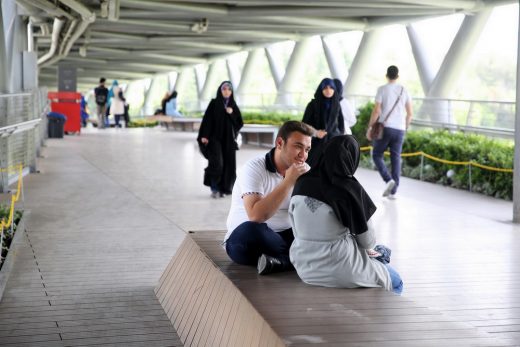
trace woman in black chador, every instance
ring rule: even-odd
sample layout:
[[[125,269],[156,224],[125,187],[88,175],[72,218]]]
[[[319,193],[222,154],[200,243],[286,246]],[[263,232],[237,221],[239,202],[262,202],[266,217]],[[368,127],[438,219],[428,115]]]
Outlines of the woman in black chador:
[[[199,131],[197,140],[199,144],[201,151],[208,160],[208,166],[205,170],[204,179],[204,185],[211,187],[211,195],[213,198],[222,197],[227,194],[231,194],[236,177],[236,151],[238,148],[236,141],[236,137],[243,124],[241,113],[233,97],[233,90],[231,82],[225,80],[219,87],[215,99],[212,99],[205,112]]]
[[[309,102],[305,110],[303,118],[303,122],[315,128],[316,132],[312,139],[312,146],[308,157],[307,162],[311,167],[315,165],[324,145],[333,137],[345,134],[345,129],[344,120],[339,101],[340,96],[336,91],[336,86],[333,80],[328,77],[322,80],[315,93],[314,99]]]

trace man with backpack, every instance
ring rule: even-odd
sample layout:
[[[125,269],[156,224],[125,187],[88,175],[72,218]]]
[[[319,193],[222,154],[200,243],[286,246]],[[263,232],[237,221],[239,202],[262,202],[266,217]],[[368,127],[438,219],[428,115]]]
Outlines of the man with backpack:
[[[99,86],[94,89],[95,99],[97,106],[98,128],[102,130],[105,126],[105,116],[107,108],[108,90],[105,86],[106,78],[102,77],[99,82]]]

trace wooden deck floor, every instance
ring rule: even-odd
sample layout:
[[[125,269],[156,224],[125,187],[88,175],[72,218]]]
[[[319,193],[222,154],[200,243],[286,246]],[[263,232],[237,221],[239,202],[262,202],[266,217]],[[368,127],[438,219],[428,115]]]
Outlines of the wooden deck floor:
[[[481,330],[452,312],[446,313],[405,296],[398,296],[380,289],[338,289],[317,287],[304,284],[297,276],[295,272],[274,274],[267,276],[258,276],[254,268],[237,265],[231,262],[220,245],[225,232],[193,232],[189,234],[214,262],[251,302],[252,304],[289,346],[308,346],[313,345],[336,346],[517,346],[518,342],[511,340],[503,340],[492,334]]]
[[[154,287],[188,230],[224,230],[230,199],[209,199],[209,190],[201,184],[206,163],[198,151],[194,132],[167,132],[162,129],[86,129],[81,135],[49,140],[39,163],[40,174],[32,174],[25,178],[25,208],[31,211],[24,247],[17,261],[0,305],[0,346],[179,346],[180,342],[154,294]],[[334,290],[323,288],[308,288],[294,276],[289,287],[281,287],[279,274],[259,279],[249,270],[230,263],[219,247],[211,249],[219,235],[205,234],[211,241],[204,247],[240,289],[248,289],[255,306],[265,308],[270,323],[287,338],[301,345],[317,334],[331,340],[323,345],[346,345],[332,340],[336,336],[348,337],[350,346],[393,346],[388,341],[401,346],[471,346],[520,346],[520,274],[517,251],[520,247],[520,227],[510,222],[512,203],[404,178],[396,201],[381,198],[383,183],[375,171],[360,170],[356,175],[378,207],[375,218],[378,242],[392,247],[392,263],[406,282],[403,297],[395,297],[377,290]],[[264,154],[266,150],[245,145],[237,153],[238,168],[251,157]],[[281,294],[275,299],[264,291],[276,287]],[[322,303],[313,293],[326,293]],[[289,307],[277,311],[286,302]]]

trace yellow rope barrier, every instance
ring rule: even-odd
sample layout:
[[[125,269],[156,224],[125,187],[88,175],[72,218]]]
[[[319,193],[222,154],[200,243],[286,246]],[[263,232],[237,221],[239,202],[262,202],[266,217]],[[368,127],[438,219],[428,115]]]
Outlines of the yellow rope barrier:
[[[421,155],[427,158],[444,164],[457,165],[468,165],[491,171],[512,173],[514,169],[502,168],[498,168],[485,165],[472,161],[451,161],[436,157],[421,151],[417,152],[409,153],[402,153],[400,157],[408,157],[419,156]],[[372,146],[367,146],[363,147],[359,147],[361,151],[368,151],[372,149]],[[389,152],[385,152],[385,155],[389,155]]]

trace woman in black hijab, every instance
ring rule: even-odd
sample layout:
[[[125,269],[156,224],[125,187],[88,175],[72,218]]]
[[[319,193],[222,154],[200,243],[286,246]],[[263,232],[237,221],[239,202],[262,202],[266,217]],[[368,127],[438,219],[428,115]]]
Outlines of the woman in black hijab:
[[[290,250],[290,258],[300,277],[306,283],[323,286],[344,288],[365,287],[382,287],[400,294],[403,286],[400,276],[393,268],[388,265],[389,259],[372,258],[367,251],[375,246],[375,232],[370,219],[377,209],[364,189],[354,176],[359,163],[360,155],[359,144],[352,135],[344,135],[332,138],[324,147],[314,167],[306,174],[299,178],[294,188],[289,208],[292,227],[295,238]],[[379,248],[385,251],[389,249]]]
[[[238,150],[236,139],[239,131],[243,127],[243,122],[240,111],[233,97],[233,88],[231,82],[225,81],[220,84],[217,91],[216,98],[211,100],[205,112],[199,131],[197,139],[202,153],[208,160],[208,166],[205,170],[204,179],[204,185],[211,187],[211,195],[213,198],[222,197],[227,194],[231,194],[236,177],[236,150]]]
[[[307,162],[311,167],[315,165],[323,146],[326,143],[334,136],[343,135],[345,132],[344,120],[339,101],[340,94],[336,92],[336,86],[333,80],[329,78],[325,78],[320,83],[314,95],[314,99],[309,102],[305,110],[302,121],[313,127],[317,130],[316,134],[312,139],[312,146],[308,157]]]

